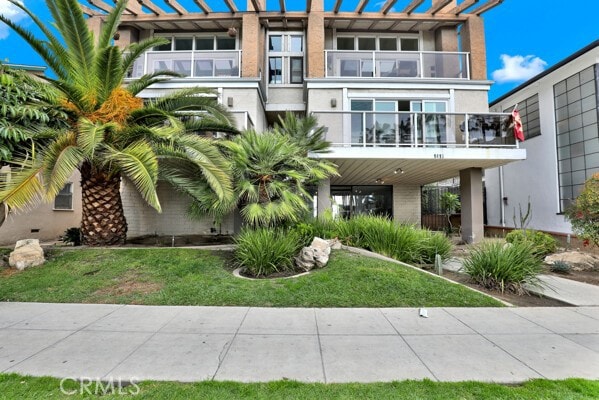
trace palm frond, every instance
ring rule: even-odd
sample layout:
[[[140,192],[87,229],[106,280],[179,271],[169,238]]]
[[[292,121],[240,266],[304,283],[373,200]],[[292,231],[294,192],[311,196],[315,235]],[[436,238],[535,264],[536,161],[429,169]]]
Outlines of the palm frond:
[[[95,153],[103,142],[104,142],[106,131],[110,129],[116,129],[116,125],[110,123],[106,124],[98,123],[94,123],[86,119],[80,119],[78,126],[77,145],[81,148],[82,152],[88,159],[95,159]]]
[[[100,104],[107,100],[115,89],[121,86],[124,77],[121,73],[122,67],[122,53],[116,46],[111,46],[99,50],[99,53],[96,60],[95,69],[96,75],[100,84],[97,100]]]
[[[106,161],[116,164],[123,173],[135,186],[146,202],[152,207],[161,213],[161,207],[156,190],[158,175],[158,161],[155,153],[150,145],[142,141],[133,144],[122,150],[118,150],[112,147],[106,145],[106,150],[107,154]]]
[[[123,69],[122,73],[123,75],[127,74],[129,70],[133,67],[134,62],[144,53],[154,47],[164,44],[169,43],[167,39],[158,37],[154,37],[135,43],[133,43],[126,47],[123,52],[125,55],[123,59]]]
[[[84,156],[81,150],[77,145],[77,138],[74,132],[68,132],[57,137],[43,152],[40,156],[43,168],[41,174],[45,188],[44,198],[49,201],[55,198],[55,197],[68,181],[70,177],[84,159]]]
[[[40,178],[40,174],[42,167],[40,163],[30,160],[14,163],[10,174],[10,178],[4,181],[0,182],[0,203],[4,204],[8,210],[24,211],[29,209],[38,204],[43,199],[44,188]]]
[[[178,73],[170,71],[160,71],[153,73],[144,75],[134,81],[129,83],[126,88],[131,94],[136,95],[148,87],[156,83],[164,82],[169,80],[173,77],[181,77],[182,75]]]
[[[120,19],[127,5],[127,0],[119,0],[112,11],[111,11],[103,22],[99,38],[98,39],[98,48],[101,49],[110,46],[112,40],[117,30],[119,25]]]

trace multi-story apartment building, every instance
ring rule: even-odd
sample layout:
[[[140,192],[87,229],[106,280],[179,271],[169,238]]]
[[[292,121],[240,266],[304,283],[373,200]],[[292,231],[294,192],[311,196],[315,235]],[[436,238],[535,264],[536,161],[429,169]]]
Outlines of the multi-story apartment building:
[[[483,170],[525,158],[525,150],[519,148],[507,126],[507,114],[488,112],[488,91],[492,82],[487,80],[484,31],[481,14],[502,2],[490,0],[476,4],[477,0],[387,1],[374,12],[365,12],[369,0],[361,0],[354,11],[340,11],[342,0],[336,0],[332,9],[325,9],[323,0],[307,0],[303,11],[288,11],[284,0],[280,0],[278,10],[266,10],[265,0],[249,0],[242,11],[233,0],[224,0],[227,11],[213,11],[204,0],[194,0],[193,9],[179,1],[131,0],[115,40],[121,46],[150,37],[166,37],[170,43],[153,49],[140,58],[131,72],[131,78],[167,68],[184,76],[156,85],[142,93],[142,97],[155,98],[178,88],[201,86],[215,89],[219,101],[227,106],[235,116],[239,128],[267,129],[286,111],[315,115],[327,130],[327,138],[333,145],[331,153],[322,155],[338,164],[340,176],[321,184],[315,192],[318,214],[330,209],[336,214],[349,217],[361,213],[386,214],[401,222],[420,223],[421,185],[459,176],[461,184],[463,238],[470,242],[483,237]],[[158,215],[124,186],[123,194],[130,235],[200,233],[216,228],[223,233],[236,229],[234,215],[215,228],[212,222],[190,222],[184,215],[186,202],[167,187],[159,187],[164,211]],[[90,26],[97,30],[111,5],[100,0],[86,0],[95,8],[84,7]]]
[[[527,160],[507,166],[486,171],[488,225],[513,227],[514,212],[518,220],[519,206],[526,210],[528,201],[532,207],[532,217],[528,227],[567,235],[572,232],[571,226],[564,216],[564,212],[581,191],[586,180],[599,171],[599,40],[597,40],[534,77],[492,102],[490,108],[496,111],[511,111],[516,105],[521,113],[526,140],[522,145],[528,152]]]

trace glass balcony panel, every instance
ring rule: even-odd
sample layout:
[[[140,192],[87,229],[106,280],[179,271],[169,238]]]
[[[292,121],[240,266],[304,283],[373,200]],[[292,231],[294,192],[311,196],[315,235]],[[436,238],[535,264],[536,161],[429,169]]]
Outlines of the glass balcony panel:
[[[466,54],[460,53],[427,52],[426,52],[422,52],[422,61],[423,65],[422,72],[424,78],[468,78],[467,73],[466,60]]]
[[[184,77],[239,77],[239,51],[199,51],[193,52],[193,59],[192,52],[182,51],[176,52],[149,52],[144,56],[140,57],[134,66],[132,73],[132,77],[141,76],[139,71],[143,71],[143,67],[144,57],[147,58],[147,73],[167,70],[179,73]]]

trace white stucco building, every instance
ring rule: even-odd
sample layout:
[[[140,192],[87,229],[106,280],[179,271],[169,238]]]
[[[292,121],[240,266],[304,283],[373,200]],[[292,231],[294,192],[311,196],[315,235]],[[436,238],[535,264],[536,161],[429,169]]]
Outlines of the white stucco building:
[[[529,228],[565,234],[571,233],[571,226],[562,213],[578,195],[586,180],[599,171],[599,135],[598,131],[599,99],[599,39],[489,104],[492,112],[511,112],[516,105],[521,113],[526,139],[520,146],[528,151],[526,160],[485,171],[486,200],[488,225],[513,227],[514,208],[518,220],[519,204],[525,211],[529,197],[532,207],[532,217]]]

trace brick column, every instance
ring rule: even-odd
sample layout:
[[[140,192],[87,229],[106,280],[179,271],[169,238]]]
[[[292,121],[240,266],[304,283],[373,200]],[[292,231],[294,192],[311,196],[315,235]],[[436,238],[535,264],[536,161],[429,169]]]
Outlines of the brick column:
[[[483,195],[482,178],[482,168],[471,168],[460,171],[461,218],[462,239],[467,243],[476,243],[483,239],[484,235]]]
[[[320,182],[318,186],[317,193],[317,215],[320,217],[324,216],[326,212],[332,208],[331,204],[331,200],[330,179],[327,179]]]
[[[466,52],[470,52],[470,78],[477,80],[487,80],[486,61],[486,52],[485,45],[484,26],[482,18],[474,15],[470,15],[464,24],[461,31],[462,50]]]
[[[306,43],[307,48],[305,53],[307,62],[307,76],[310,78],[321,78],[325,76],[325,61],[324,57],[325,41],[324,18],[324,5],[323,0],[313,0],[312,3],[311,11],[308,16],[307,38]]]
[[[262,31],[260,27],[258,13],[244,13],[242,19],[242,27],[241,31],[242,37],[242,66],[241,73],[242,77],[246,77],[255,78],[260,76],[260,67],[262,64],[262,59],[261,55],[263,54],[261,46],[263,43]]]

